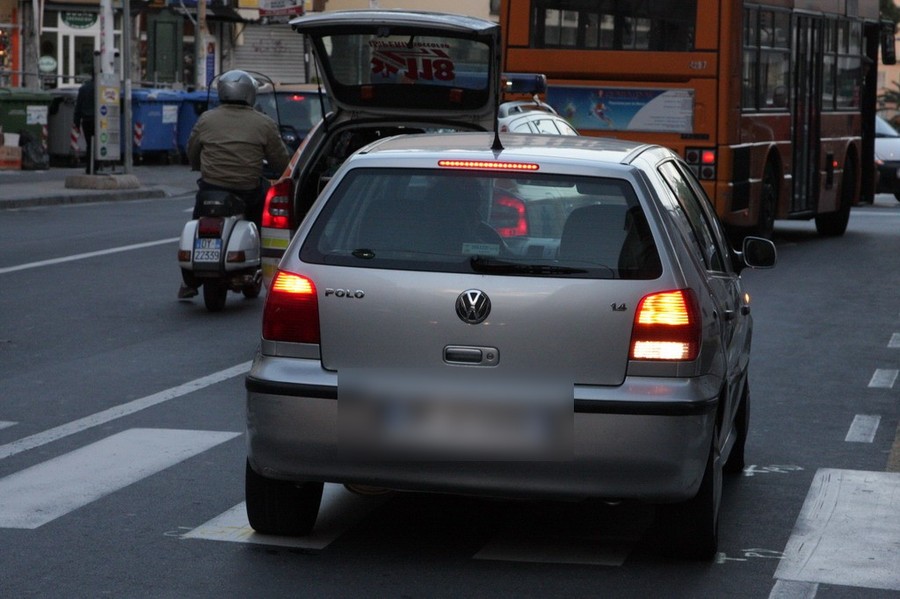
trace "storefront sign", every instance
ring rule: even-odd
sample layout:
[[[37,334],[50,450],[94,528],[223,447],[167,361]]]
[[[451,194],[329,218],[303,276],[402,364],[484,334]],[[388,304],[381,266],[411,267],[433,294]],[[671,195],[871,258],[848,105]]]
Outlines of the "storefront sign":
[[[46,55],[39,58],[38,65],[39,71],[43,73],[55,73],[58,65],[56,58],[54,56]]]
[[[270,18],[277,17],[291,18],[297,16],[302,16],[304,13],[304,4],[303,0],[259,0],[259,11],[260,17]]]
[[[88,29],[95,25],[97,21],[97,14],[90,12],[62,12],[62,18],[63,22],[70,27],[76,29]]]

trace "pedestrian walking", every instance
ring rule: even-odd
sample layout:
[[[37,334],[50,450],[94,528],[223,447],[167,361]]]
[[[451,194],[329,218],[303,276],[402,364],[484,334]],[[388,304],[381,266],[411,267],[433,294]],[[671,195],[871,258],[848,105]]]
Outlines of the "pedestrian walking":
[[[87,163],[85,169],[87,174],[93,174],[93,143],[95,132],[95,102],[94,77],[92,72],[91,77],[84,82],[79,89],[77,94],[74,113],[74,125],[79,128],[85,140],[86,146],[86,153]]]

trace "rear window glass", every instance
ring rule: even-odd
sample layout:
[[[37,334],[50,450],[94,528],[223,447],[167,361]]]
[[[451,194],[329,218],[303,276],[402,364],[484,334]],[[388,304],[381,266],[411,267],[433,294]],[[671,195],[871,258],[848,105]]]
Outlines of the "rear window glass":
[[[323,118],[322,110],[323,104],[327,112],[329,106],[327,98],[320,98],[318,93],[301,91],[280,91],[273,93],[262,93],[257,95],[256,108],[262,111],[280,125],[293,127],[298,133],[306,133]]]
[[[356,267],[507,275],[597,278],[652,279],[661,275],[660,261],[648,222],[631,184],[627,180],[584,177],[522,174],[434,169],[359,169],[348,172],[329,198],[301,249],[302,261]]]
[[[489,45],[476,41],[440,36],[348,34],[325,36],[321,41],[326,68],[330,69],[336,98],[346,103],[359,106],[390,107],[470,109],[482,107],[488,99],[490,79],[491,51]]]

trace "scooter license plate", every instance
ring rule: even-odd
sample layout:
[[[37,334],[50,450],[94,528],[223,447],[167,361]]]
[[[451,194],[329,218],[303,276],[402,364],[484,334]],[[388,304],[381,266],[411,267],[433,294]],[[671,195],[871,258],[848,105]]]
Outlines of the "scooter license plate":
[[[221,257],[222,241],[220,238],[201,238],[195,240],[194,246],[193,259],[194,262],[219,262]]]

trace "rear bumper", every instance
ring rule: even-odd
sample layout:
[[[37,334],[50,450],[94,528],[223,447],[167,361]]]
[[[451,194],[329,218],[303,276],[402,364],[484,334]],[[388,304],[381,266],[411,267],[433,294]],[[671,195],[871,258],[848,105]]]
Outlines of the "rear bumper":
[[[671,379],[632,377],[616,388],[576,386],[571,459],[556,461],[372,461],[348,460],[338,454],[337,374],[323,370],[318,360],[258,357],[247,378],[247,436],[249,460],[256,471],[271,478],[365,484],[411,490],[506,496],[562,498],[595,497],[663,502],[692,498],[700,484],[712,438],[719,386],[710,378]]]

